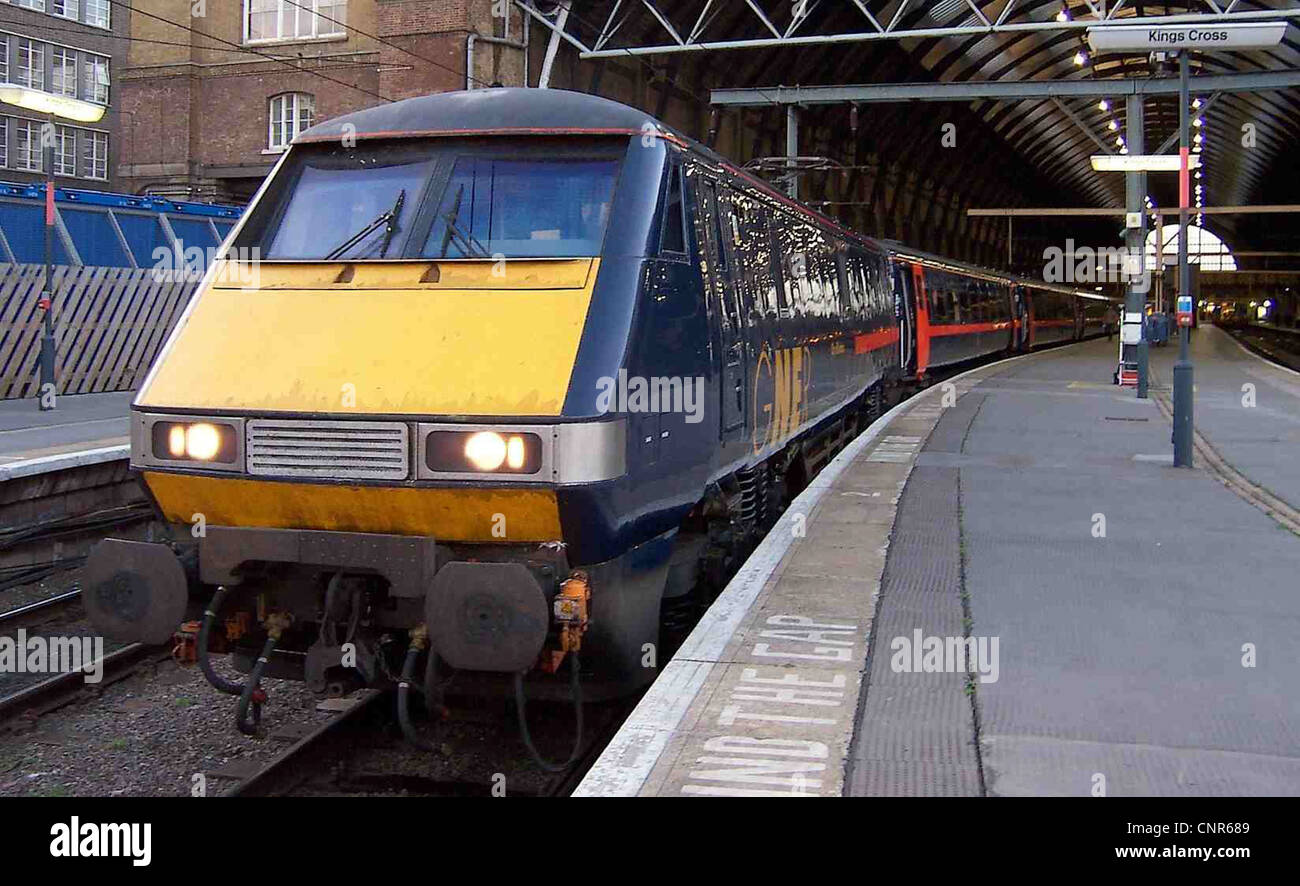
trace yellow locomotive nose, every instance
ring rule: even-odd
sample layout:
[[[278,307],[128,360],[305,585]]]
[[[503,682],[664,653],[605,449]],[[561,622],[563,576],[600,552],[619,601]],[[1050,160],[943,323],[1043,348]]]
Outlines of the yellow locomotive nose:
[[[561,412],[599,265],[599,259],[517,260],[501,261],[396,262],[376,264],[268,263],[236,270],[217,268],[212,284],[198,298],[135,402],[139,408],[357,415],[557,416]]]

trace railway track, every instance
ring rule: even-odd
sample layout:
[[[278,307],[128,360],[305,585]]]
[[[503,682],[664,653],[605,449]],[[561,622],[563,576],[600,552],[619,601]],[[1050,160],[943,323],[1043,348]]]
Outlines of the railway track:
[[[1257,355],[1290,369],[1300,371],[1300,332],[1295,332],[1256,325],[1236,326],[1229,325],[1220,327],[1246,348]]]
[[[44,624],[66,616],[71,606],[80,600],[81,592],[79,588],[36,601],[0,613],[0,631],[15,630],[22,628],[26,629]]]
[[[421,766],[422,761],[433,762],[430,753],[407,746],[407,759],[415,764],[397,772],[385,772],[373,764],[377,749],[390,750],[399,740],[393,715],[394,693],[362,689],[347,708],[328,721],[304,729],[300,738],[287,744],[284,750],[222,792],[223,796],[358,795],[393,794],[436,797],[485,797],[499,795],[518,797],[567,797],[576,787],[635,704],[635,699],[604,706],[594,712],[599,727],[590,733],[576,761],[565,770],[521,789],[508,783],[510,776],[499,787],[496,779],[476,780],[441,776],[430,771],[434,766]],[[451,743],[447,749],[452,755],[464,750]],[[519,740],[512,732],[502,732],[506,740]],[[521,766],[529,765],[520,753]]]
[[[137,667],[169,656],[169,648],[132,644],[108,651],[102,658],[102,679],[94,684],[86,684],[84,670],[55,673],[0,697],[0,730],[21,730],[41,716],[66,705],[98,694],[104,688],[135,672]],[[153,518],[148,503],[135,503],[81,514],[73,514],[27,524],[0,528],[0,554],[19,554],[26,549],[70,537],[110,530]],[[81,590],[75,586],[67,590],[0,612],[0,634],[11,635],[21,630],[28,634],[84,634],[84,614],[80,608]],[[35,584],[51,576],[78,567],[86,560],[82,555],[44,562],[0,567],[0,592]]]
[[[131,644],[107,653],[102,658],[102,679],[92,685],[85,682],[85,672],[79,670],[55,674],[0,699],[0,731],[20,731],[29,728],[36,719],[69,704],[97,697],[103,689],[134,674],[140,666],[149,666],[170,657],[170,648]]]

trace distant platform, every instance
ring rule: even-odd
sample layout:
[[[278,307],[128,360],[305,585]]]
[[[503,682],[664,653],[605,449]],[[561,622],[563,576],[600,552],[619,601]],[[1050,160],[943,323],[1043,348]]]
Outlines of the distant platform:
[[[41,411],[35,398],[0,400],[0,481],[129,457],[129,407],[135,392],[112,392],[106,393],[59,396],[55,410]]]

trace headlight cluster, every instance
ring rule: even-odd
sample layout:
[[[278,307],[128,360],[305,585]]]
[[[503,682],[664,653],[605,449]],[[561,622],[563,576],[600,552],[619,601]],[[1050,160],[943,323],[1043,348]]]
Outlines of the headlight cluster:
[[[210,462],[233,464],[238,456],[237,430],[231,425],[207,422],[181,422],[159,421],[152,426],[152,450],[155,457],[163,460]]]
[[[542,442],[539,436],[529,433],[499,433],[492,431],[435,431],[427,435],[425,446],[425,462],[430,471],[445,473],[487,472],[501,474],[535,474],[541,466]]]

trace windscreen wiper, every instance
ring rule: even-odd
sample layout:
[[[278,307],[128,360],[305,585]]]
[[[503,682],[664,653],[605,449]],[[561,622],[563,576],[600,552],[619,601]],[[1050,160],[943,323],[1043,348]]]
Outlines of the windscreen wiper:
[[[458,189],[453,208],[442,217],[446,225],[441,246],[441,257],[446,257],[448,247],[453,243],[467,256],[489,258],[488,250],[476,238],[461,231],[456,223],[458,219],[464,191],[463,183]]]
[[[384,237],[379,255],[380,259],[385,257],[388,248],[397,229],[396,221],[400,215],[405,199],[405,189],[399,192],[393,207],[379,216],[360,231],[341,244],[325,256],[325,260],[333,260],[339,258],[349,250],[361,242],[381,226],[386,226]]]

